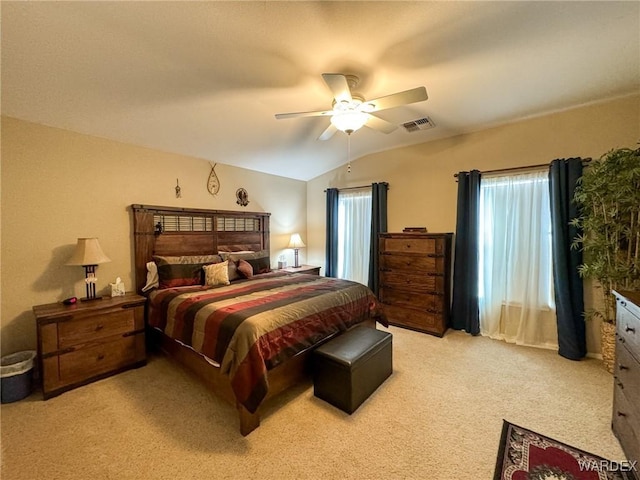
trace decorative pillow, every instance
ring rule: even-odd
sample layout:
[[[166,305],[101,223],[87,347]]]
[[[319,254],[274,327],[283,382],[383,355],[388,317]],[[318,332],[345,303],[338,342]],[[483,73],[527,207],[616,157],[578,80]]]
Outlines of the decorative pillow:
[[[198,285],[203,285],[203,275],[202,266],[223,261],[219,255],[197,255],[195,256],[153,256],[154,260],[157,266],[159,281],[159,288],[163,289],[181,286]]]
[[[202,266],[205,273],[205,285],[210,286],[225,285],[229,285],[230,282],[228,274],[228,261],[224,261],[224,262]]]
[[[245,278],[251,278],[253,275],[253,268],[250,263],[245,260],[241,259],[239,259],[237,265],[237,271],[242,274]]]
[[[231,253],[219,253],[226,259],[237,261],[241,259],[250,263],[253,269],[253,274],[266,273],[271,271],[269,251],[263,249],[262,251],[246,253],[235,252]]]
[[[147,262],[146,266],[147,270],[147,276],[146,285],[142,289],[143,293],[154,288],[158,288],[159,284],[158,270],[155,262]]]
[[[229,281],[234,281],[239,279],[242,278],[240,274],[237,269],[237,262],[232,260],[226,260],[228,263],[228,273]]]
[[[248,259],[246,260],[252,267],[254,274],[258,274],[267,273],[271,271],[270,264],[270,259],[267,255],[266,257],[262,257],[253,259]]]

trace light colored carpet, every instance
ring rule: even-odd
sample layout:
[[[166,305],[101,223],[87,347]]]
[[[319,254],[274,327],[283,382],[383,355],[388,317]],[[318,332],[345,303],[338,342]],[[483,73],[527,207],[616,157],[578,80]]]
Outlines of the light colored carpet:
[[[38,391],[23,401],[1,406],[2,480],[37,479],[384,479],[471,480],[492,478],[503,419],[612,460],[623,460],[623,453],[610,428],[613,380],[598,360],[568,361],[551,351],[522,347],[451,331],[442,339],[393,327],[394,374],[351,417],[314,397],[310,381],[285,393],[266,405],[261,426],[246,438],[239,435],[235,410],[218,400],[186,371],[160,356],[151,356],[148,365],[80,388],[43,402]]]

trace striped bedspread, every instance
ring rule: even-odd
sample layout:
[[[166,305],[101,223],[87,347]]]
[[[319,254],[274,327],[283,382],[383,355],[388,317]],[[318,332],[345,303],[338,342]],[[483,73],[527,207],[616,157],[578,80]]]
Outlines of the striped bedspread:
[[[291,274],[280,272],[272,272],[218,287],[185,287],[159,290],[150,294],[149,324],[160,329],[167,335],[189,346],[219,365],[222,373],[228,375],[236,398],[250,412],[254,413],[268,392],[267,372],[289,358],[334,334],[372,317],[387,325],[374,294],[368,288],[356,282],[305,274]]]

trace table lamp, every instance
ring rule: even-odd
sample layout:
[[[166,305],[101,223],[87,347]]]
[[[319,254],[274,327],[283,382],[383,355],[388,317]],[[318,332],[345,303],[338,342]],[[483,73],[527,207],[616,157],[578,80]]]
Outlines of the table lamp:
[[[297,232],[291,235],[290,241],[286,248],[290,248],[294,249],[294,256],[295,260],[294,264],[294,268],[300,268],[299,261],[299,248],[304,248],[306,246]]]
[[[97,281],[95,274],[95,270],[98,264],[110,262],[111,261],[104,253],[101,248],[97,238],[78,238],[75,250],[71,258],[66,263],[66,265],[77,266],[83,266],[85,270],[86,298],[82,298],[81,301],[97,300],[101,298],[96,296],[96,292],[95,285]]]

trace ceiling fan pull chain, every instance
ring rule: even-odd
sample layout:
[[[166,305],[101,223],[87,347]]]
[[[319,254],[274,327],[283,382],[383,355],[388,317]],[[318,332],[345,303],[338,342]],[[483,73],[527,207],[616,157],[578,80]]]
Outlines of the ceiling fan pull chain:
[[[348,138],[348,158],[347,173],[351,173],[351,161],[350,163],[351,155],[351,149],[350,144],[351,132],[348,132],[347,136]]]

